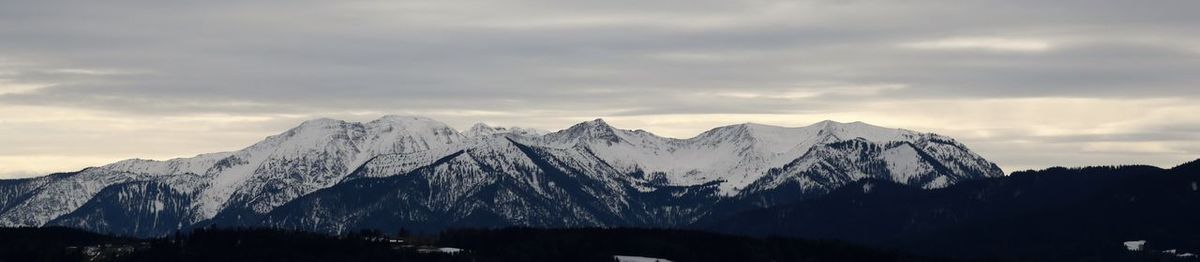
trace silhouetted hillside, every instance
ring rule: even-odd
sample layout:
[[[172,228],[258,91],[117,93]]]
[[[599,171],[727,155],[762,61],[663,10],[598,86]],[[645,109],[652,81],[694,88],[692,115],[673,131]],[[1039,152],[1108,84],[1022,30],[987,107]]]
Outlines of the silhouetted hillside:
[[[815,239],[836,239],[924,254],[965,258],[998,258],[1019,261],[1060,261],[1064,260],[1123,261],[1142,258],[1156,260],[1161,258],[1126,251],[1122,243],[1131,240],[1148,240],[1149,248],[1197,253],[1200,249],[1200,172],[1196,172],[1197,161],[1167,170],[1146,166],[1063,168],[1017,172],[1008,177],[969,181],[938,190],[924,190],[884,181],[862,181],[842,188],[827,196],[772,208],[749,211],[704,227],[724,232],[765,236],[774,235]]]

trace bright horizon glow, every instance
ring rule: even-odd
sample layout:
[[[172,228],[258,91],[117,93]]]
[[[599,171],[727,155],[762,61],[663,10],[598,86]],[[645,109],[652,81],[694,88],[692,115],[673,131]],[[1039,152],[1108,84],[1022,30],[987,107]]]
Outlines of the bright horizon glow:
[[[1052,46],[1049,42],[1033,39],[1021,39],[994,37],[957,37],[928,41],[923,41],[904,44],[904,47],[916,49],[941,50],[954,50],[973,49],[997,51],[1038,52],[1050,50]]]
[[[854,112],[830,114],[727,114],[628,116],[564,116],[526,124],[516,123],[521,118],[505,117],[488,120],[489,114],[464,114],[456,112],[433,112],[401,115],[425,116],[445,122],[461,132],[475,123],[509,127],[513,126],[558,131],[580,122],[602,117],[616,128],[632,130],[642,129],[663,137],[686,139],[713,128],[749,122],[786,127],[803,127],[825,120],[847,123],[859,121],[878,126],[936,133],[952,137],[966,144],[970,149],[1001,166],[1006,172],[1062,166],[1109,165],[1104,160],[1127,154],[1142,155],[1118,164],[1143,164],[1170,167],[1192,159],[1192,154],[1173,145],[1160,142],[1060,142],[1080,135],[1101,137],[1121,135],[1123,130],[1143,128],[1155,119],[1180,117],[1200,110],[1200,105],[1191,105],[1185,100],[1163,101],[1144,100],[1139,101],[1085,99],[997,99],[971,102],[951,101],[925,101],[873,104]],[[120,134],[89,134],[76,140],[78,147],[97,148],[81,155],[35,154],[20,156],[0,156],[0,173],[10,178],[38,176],[54,172],[67,172],[133,158],[164,160],[201,154],[239,150],[268,136],[284,132],[303,121],[323,117],[356,122],[370,121],[388,114],[359,112],[334,115],[298,115],[247,117],[229,116],[193,116],[125,122],[103,115],[81,116],[74,112],[64,112],[42,123],[76,123],[80,126],[63,126],[62,129],[79,129],[100,124],[107,130],[125,130]],[[1036,159],[1066,162],[1069,156],[1046,153],[1065,150],[1096,156],[1100,161],[1040,165],[1021,162]],[[1030,110],[1012,112],[990,119],[975,119],[970,112],[1000,111],[1014,104]],[[1130,120],[1126,122],[1113,122],[1101,117],[1089,117],[1096,108],[1107,108],[1101,113]],[[1163,103],[1176,105],[1166,108],[1150,108],[1143,105]],[[1025,148],[1029,151],[1005,152],[1011,147]],[[264,130],[249,130],[244,126],[263,126]],[[952,111],[968,113],[960,116],[946,115]],[[1030,128],[1020,129],[1007,125],[1012,123]]]

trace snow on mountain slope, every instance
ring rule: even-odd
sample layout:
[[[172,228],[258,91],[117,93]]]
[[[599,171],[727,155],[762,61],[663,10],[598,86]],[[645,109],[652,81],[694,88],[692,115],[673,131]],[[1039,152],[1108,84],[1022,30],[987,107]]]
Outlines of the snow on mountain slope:
[[[562,147],[579,146],[586,147],[602,159],[625,172],[639,171],[663,176],[671,185],[695,185],[716,181],[724,181],[720,187],[723,195],[735,195],[764,176],[770,170],[794,161],[807,153],[816,145],[859,139],[878,144],[905,142],[923,145],[925,151],[954,172],[997,176],[1002,175],[1002,171],[956,142],[940,136],[899,129],[884,128],[859,122],[847,123],[824,121],[805,127],[791,128],[749,123],[716,128],[689,139],[675,139],[659,137],[644,131],[632,131],[613,128],[602,120],[598,119],[576,125],[565,130],[545,135],[541,142],[551,146]],[[897,176],[909,176],[916,172],[912,157],[905,159],[900,156],[892,156],[884,161],[900,169],[908,168],[912,170],[896,170]],[[905,152],[892,152],[899,155]]]
[[[824,192],[855,180],[870,177],[935,188],[970,179],[1003,175],[1000,169],[954,140],[938,135],[852,123],[826,121],[803,127],[782,127],[749,123],[719,127],[687,139],[664,138],[645,131],[616,129],[602,120],[587,121],[556,132],[476,124],[463,134],[443,123],[423,117],[389,116],[363,123],[326,119],[311,120],[241,150],[160,161],[133,159],[76,172],[29,179],[0,181],[0,226],[41,226],[50,223],[96,230],[145,235],[161,234],[203,222],[254,225],[264,218],[271,224],[335,231],[351,226],[346,213],[328,213],[332,203],[295,204],[287,214],[277,209],[306,196],[341,187],[336,199],[366,197],[339,185],[383,187],[392,186],[425,192],[420,196],[379,187],[377,195],[379,205],[410,207],[414,210],[379,209],[390,215],[374,215],[424,223],[440,218],[470,224],[494,223],[555,226],[665,226],[685,224],[705,216],[718,197],[733,198],[782,191],[807,194]],[[364,217],[354,225],[368,226],[378,217]],[[579,219],[566,221],[556,218],[564,214],[574,214]]]
[[[187,220],[194,217],[187,202],[190,197],[187,192],[178,191],[170,185],[153,181],[140,181],[113,185],[102,190],[93,198],[76,210],[50,221],[48,225],[84,228],[91,230],[121,235],[144,236],[155,235],[180,229],[195,222]]]
[[[101,168],[114,171],[147,174],[173,175],[184,174],[205,174],[207,170],[219,161],[232,155],[232,152],[223,152],[198,155],[190,158],[179,158],[162,161],[139,159],[133,159],[125,160],[103,166]]]
[[[1002,171],[996,166],[979,158],[949,159],[937,156],[938,152],[934,151],[945,147],[964,148],[957,144],[946,144],[954,142],[932,134],[915,134],[915,140],[902,140],[880,143],[858,137],[852,140],[838,140],[818,144],[808,149],[804,155],[781,167],[771,169],[766,175],[746,187],[746,193],[768,192],[772,194],[778,194],[781,188],[793,188],[812,193],[822,193],[831,191],[843,185],[865,178],[886,180],[928,188],[940,188],[950,184],[969,179],[1002,176]],[[973,154],[959,152],[956,154],[973,156]]]
[[[512,135],[530,137],[537,137],[551,132],[539,129],[516,127],[495,127],[482,123],[477,123],[467,130],[464,134],[465,136],[475,138],[486,138],[497,135]]]
[[[638,178],[621,173],[586,151],[540,147],[503,139],[492,140],[438,160],[432,164],[404,174],[353,180],[304,196],[269,213],[263,222],[266,226],[334,233],[369,228],[396,230],[401,227],[427,232],[454,226],[517,226],[549,227],[686,225],[717,199],[701,188],[652,187],[644,192],[628,185],[640,182]],[[369,165],[357,172],[372,172]],[[683,206],[684,202],[700,203]]]
[[[195,217],[184,219],[193,222],[210,218],[230,206],[243,207],[261,213],[303,194],[329,186],[341,180],[355,168],[375,156],[401,154],[426,158],[421,152],[433,152],[446,153],[459,147],[466,138],[453,129],[437,121],[419,117],[387,116],[368,123],[352,123],[329,119],[310,120],[282,134],[270,137],[245,149],[234,152],[209,154],[163,161],[133,159],[89,169],[74,175],[55,180],[26,196],[13,196],[28,199],[4,209],[0,217],[0,225],[39,226],[80,206],[101,189],[120,182],[157,180],[161,177],[184,176],[199,176],[198,182],[179,183],[174,185],[195,198],[185,202],[194,210]]]
[[[52,219],[72,211],[81,206],[101,190],[111,185],[144,178],[134,174],[123,172],[115,172],[98,168],[89,168],[82,171],[51,178],[43,184],[19,193],[18,200],[10,202],[0,215],[0,226],[41,226]],[[26,181],[34,183],[43,181]]]
[[[213,185],[203,196],[212,201],[204,202],[205,212],[218,205],[222,208],[243,207],[260,214],[299,196],[337,183],[356,168],[376,156],[387,155],[402,162],[411,160],[401,158],[407,156],[422,156],[421,152],[432,154],[445,154],[462,147],[466,137],[444,124],[424,117],[387,116],[364,124],[328,119],[310,120],[283,134],[272,137],[243,151],[249,155],[240,159],[248,159],[242,169],[234,169],[215,178]]]
[[[477,221],[476,225],[583,226],[598,224],[601,219],[589,205],[604,204],[604,201],[582,201],[575,199],[566,188],[574,188],[575,179],[566,184],[564,175],[544,168],[545,159],[534,160],[522,149],[507,139],[487,141],[467,150],[461,151],[438,160],[433,164],[407,173],[377,178],[356,179],[303,197],[268,214],[263,223],[271,226],[325,232],[338,233],[360,228],[379,228],[394,229],[406,224],[412,229],[429,227],[442,228],[459,222],[488,217],[487,221]],[[593,190],[607,194],[617,193],[611,189]],[[373,165],[369,164],[361,172],[376,172],[368,170]],[[554,205],[547,204],[546,200],[554,200]]]

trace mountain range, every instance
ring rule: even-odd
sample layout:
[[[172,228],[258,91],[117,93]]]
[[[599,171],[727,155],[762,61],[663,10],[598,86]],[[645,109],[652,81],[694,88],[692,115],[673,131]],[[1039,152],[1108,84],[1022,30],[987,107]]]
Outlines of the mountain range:
[[[210,225],[284,228],[327,233],[342,233],[359,229],[434,231],[452,227],[532,226],[537,227],[681,227],[709,221],[720,221],[746,210],[768,208],[821,196],[859,180],[885,181],[920,189],[936,189],[967,181],[1004,176],[1003,170],[951,138],[935,134],[880,127],[859,122],[847,123],[825,121],[802,127],[783,127],[748,123],[718,127],[687,139],[665,138],[643,130],[616,129],[600,119],[583,122],[556,132],[478,124],[462,132],[427,117],[387,116],[364,123],[325,119],[311,120],[241,150],[160,161],[133,159],[77,171],[24,179],[0,180],[0,227],[64,226],[111,234],[134,236],[163,236],[179,230]]]

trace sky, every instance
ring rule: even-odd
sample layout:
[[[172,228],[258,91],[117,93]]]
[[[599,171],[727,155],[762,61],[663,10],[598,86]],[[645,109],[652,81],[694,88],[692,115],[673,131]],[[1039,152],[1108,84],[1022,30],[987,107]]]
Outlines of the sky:
[[[663,136],[686,138],[716,126],[748,122],[799,127],[823,120],[854,121],[952,136],[1007,171],[1063,166],[1146,164],[1168,167],[1200,157],[1200,15],[1200,1],[1031,1],[763,1],[723,0],[655,1],[307,1],[0,1],[0,178],[28,177],[95,166],[130,158],[164,159],[238,149],[318,116],[364,122],[387,114],[418,115],[437,119],[462,130],[477,122],[557,130],[588,119],[601,118],[622,129],[644,129]]]

